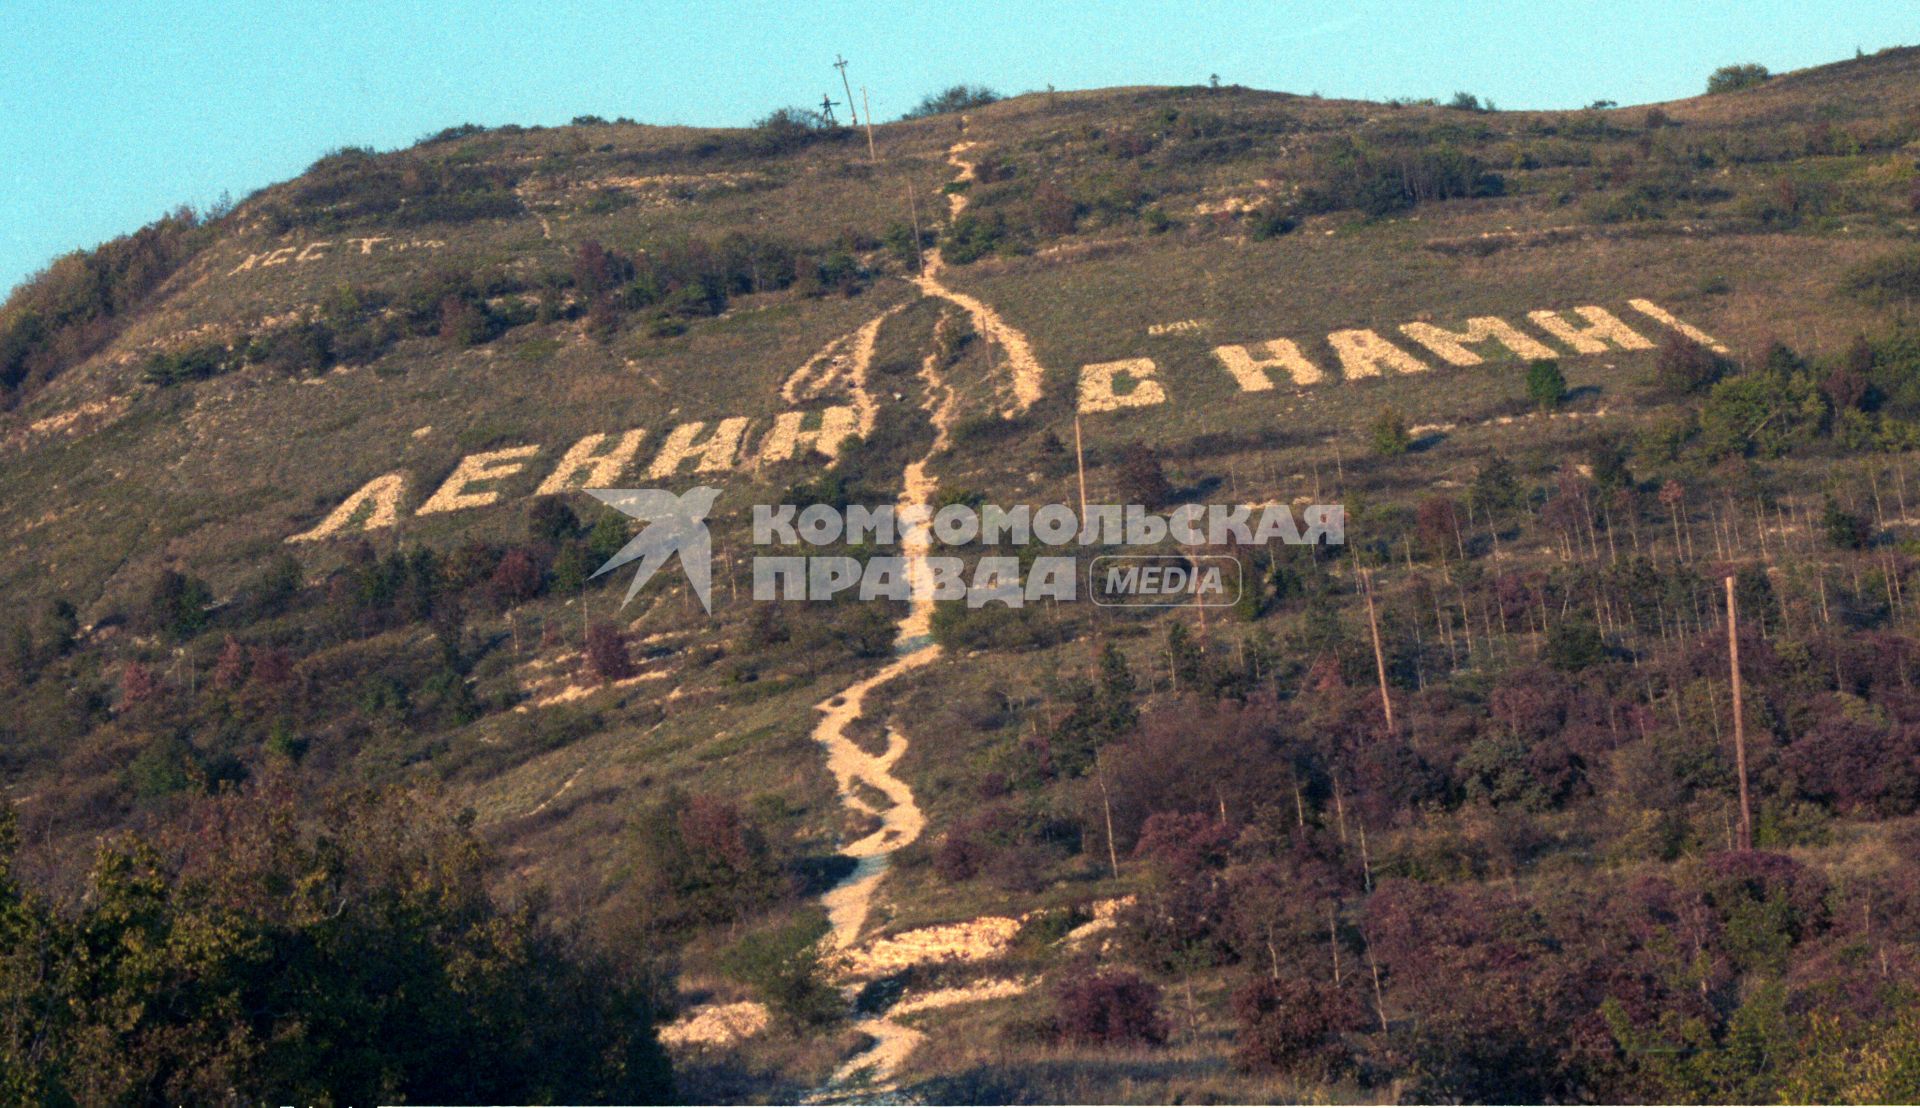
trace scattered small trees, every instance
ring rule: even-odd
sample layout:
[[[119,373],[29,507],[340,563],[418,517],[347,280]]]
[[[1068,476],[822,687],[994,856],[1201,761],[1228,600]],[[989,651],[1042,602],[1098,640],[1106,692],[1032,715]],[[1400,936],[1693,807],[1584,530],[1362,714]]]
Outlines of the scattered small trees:
[[[547,927],[538,907],[501,908],[486,892],[484,847],[463,824],[432,798],[400,792],[298,790],[279,778],[191,803],[192,816],[157,841],[123,834],[100,845],[85,898],[69,914],[16,882],[12,866],[17,840],[11,813],[0,813],[0,995],[8,998],[9,1018],[0,1025],[0,1086],[9,1100],[38,1103],[171,1103],[233,1100],[660,1102],[673,1096],[669,1066],[654,1037],[646,995]]]

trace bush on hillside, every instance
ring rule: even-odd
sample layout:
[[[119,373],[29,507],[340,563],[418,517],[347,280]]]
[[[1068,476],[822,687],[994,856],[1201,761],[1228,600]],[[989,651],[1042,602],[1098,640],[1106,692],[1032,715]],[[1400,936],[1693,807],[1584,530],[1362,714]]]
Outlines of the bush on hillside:
[[[602,682],[613,682],[631,677],[634,671],[625,636],[614,623],[600,622],[592,625],[587,636],[586,652],[593,672]]]
[[[755,153],[763,155],[787,153],[805,148],[836,128],[829,124],[825,116],[818,112],[796,107],[781,107],[754,122],[752,140]]]
[[[1705,392],[1734,368],[1730,362],[1704,345],[1676,332],[1670,332],[1663,340],[1656,356],[1654,375],[1655,382],[1665,390],[1678,395],[1690,395]]]
[[[1526,387],[1529,400],[1540,410],[1548,410],[1559,407],[1564,401],[1567,393],[1566,381],[1557,361],[1553,359],[1536,359],[1529,364],[1526,379]]]
[[[1302,209],[1310,213],[1357,209],[1372,217],[1386,216],[1427,202],[1458,198],[1501,196],[1506,190],[1503,176],[1490,171],[1476,158],[1447,143],[1425,144],[1368,145],[1348,138],[1333,144],[1317,158],[1315,168],[1301,195]]]
[[[1706,90],[1709,94],[1726,93],[1756,87],[1770,79],[1771,75],[1766,67],[1753,63],[1726,65],[1717,69],[1710,75]]]
[[[1166,1041],[1169,1026],[1160,1011],[1161,999],[1160,989],[1133,972],[1122,970],[1100,970],[1071,974],[1054,989],[1055,1021],[1062,1037],[1072,1043],[1103,1046],[1156,1045]]]
[[[1867,303],[1878,305],[1911,303],[1920,298],[1920,249],[1908,249],[1863,262],[1850,269],[1843,278],[1841,288],[1848,294]]]
[[[847,1013],[839,992],[827,983],[821,947],[828,930],[827,920],[815,912],[774,927],[748,935],[722,956],[722,968],[728,975],[754,988],[773,1011],[794,1026],[815,1027],[833,1022]]]
[[[1371,445],[1376,454],[1389,457],[1406,453],[1411,445],[1411,437],[1405,418],[1397,409],[1388,406],[1382,408],[1368,430]]]
[[[985,86],[960,83],[936,93],[928,94],[913,108],[902,115],[903,120],[918,119],[936,115],[965,111],[985,106],[1002,98],[997,92]]]
[[[1249,1071],[1299,1073],[1317,1080],[1330,1080],[1352,1067],[1353,1054],[1344,1044],[1342,1035],[1367,1028],[1365,1012],[1348,991],[1328,983],[1299,978],[1259,979],[1236,993],[1232,1005],[1241,1026],[1235,1057],[1236,1064]]]

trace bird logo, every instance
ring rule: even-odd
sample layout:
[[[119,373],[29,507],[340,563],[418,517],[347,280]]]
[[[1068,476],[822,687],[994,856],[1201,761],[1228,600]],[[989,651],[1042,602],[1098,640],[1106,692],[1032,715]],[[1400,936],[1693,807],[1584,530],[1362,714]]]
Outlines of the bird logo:
[[[648,524],[640,532],[593,573],[595,578],[636,560],[639,564],[622,604],[623,608],[676,552],[702,607],[711,614],[711,575],[712,539],[705,520],[721,490],[701,485],[679,495],[661,489],[587,489],[588,494],[628,516]]]

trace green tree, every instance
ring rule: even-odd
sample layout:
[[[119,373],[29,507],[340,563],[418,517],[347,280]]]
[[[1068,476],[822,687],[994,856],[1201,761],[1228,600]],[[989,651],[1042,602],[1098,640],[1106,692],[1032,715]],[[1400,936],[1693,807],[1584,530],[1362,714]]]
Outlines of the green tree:
[[[1755,455],[1768,458],[1778,457],[1815,439],[1826,416],[1826,403],[1810,373],[1788,352],[1775,352],[1762,368],[1725,379],[1712,387],[1700,413],[1702,446],[1711,457]]]
[[[501,908],[485,892],[486,851],[464,822],[433,798],[397,790],[318,793],[273,777],[244,790],[201,799],[188,818],[149,839],[124,834],[101,845],[84,899],[69,913],[54,913],[21,889],[12,874],[11,816],[0,824],[0,1088],[10,1102],[91,1103],[273,1102],[278,1103],[660,1101],[672,1095],[670,1070],[654,1036],[646,995],[615,969],[549,930],[535,907]]]
[[[1526,498],[1511,461],[1504,456],[1496,454],[1488,458],[1477,470],[1470,490],[1471,502],[1480,513],[1498,518],[1515,511],[1524,505]]]
[[[1557,361],[1552,359],[1536,359],[1529,364],[1526,377],[1526,388],[1528,397],[1535,407],[1543,411],[1557,408],[1564,402],[1567,391],[1566,381]]]
[[[1369,426],[1370,441],[1374,451],[1383,456],[1396,456],[1406,453],[1411,444],[1411,438],[1405,418],[1398,410],[1390,406],[1382,407],[1376,418]]]
[[[845,1014],[845,1006],[836,990],[826,983],[820,943],[828,931],[827,918],[815,911],[745,937],[722,957],[722,967],[728,975],[754,988],[769,1007],[796,1026],[818,1026],[833,1022]]]
[[[1828,495],[1825,499],[1821,522],[1822,531],[1830,544],[1839,549],[1860,549],[1866,546],[1872,535],[1867,521],[1859,515],[1848,511],[1832,496]]]
[[[208,609],[212,602],[211,592],[205,582],[168,568],[160,574],[150,592],[148,607],[149,620],[154,629],[177,641],[190,639],[206,627],[210,620]]]
[[[1604,660],[1607,648],[1599,629],[1591,622],[1581,619],[1567,619],[1553,626],[1549,633],[1547,643],[1547,659],[1554,668],[1570,672],[1580,670]]]

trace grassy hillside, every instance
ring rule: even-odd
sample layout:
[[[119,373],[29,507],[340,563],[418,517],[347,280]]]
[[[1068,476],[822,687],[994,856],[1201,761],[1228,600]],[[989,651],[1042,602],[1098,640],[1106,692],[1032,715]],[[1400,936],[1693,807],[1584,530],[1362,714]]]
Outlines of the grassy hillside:
[[[858,133],[780,114],[742,131],[589,123],[561,128],[456,128],[398,152],[343,151],[211,218],[187,213],[51,266],[0,306],[1,584],[12,598],[0,668],[0,765],[21,838],[10,865],[54,904],[77,902],[103,835],[165,835],[272,788],[420,790],[472,831],[489,893],[578,926],[583,951],[667,1016],[683,1096],[754,1101],[888,1091],[939,1101],[1889,1099],[1914,1096],[1920,783],[1912,453],[1920,444],[1920,49],[1900,49],[1670,104],[1553,113],[1341,101],[1232,88],[1135,88],[1020,96]],[[890,663],[902,603],[751,601],[750,504],[892,503],[918,460],[942,502],[1075,503],[1077,436],[1092,502],[1345,503],[1347,546],[1234,551],[1253,589],[1234,609],[1106,609],[1084,602],[935,612],[939,656],[875,683],[845,733],[874,763],[847,785],[827,766],[817,711]],[[671,567],[624,607],[625,573],[589,579],[632,526],[576,489],[537,491],[583,438],[643,432],[618,485],[719,486],[711,614]],[[899,813],[897,781],[927,825],[896,844],[853,943],[835,949],[819,900],[855,868],[846,851]],[[1754,849],[1739,849],[1723,577],[1738,580]],[[1325,380],[1247,391],[1218,351],[1289,339]],[[1082,409],[1083,367],[1144,358],[1164,401]],[[1414,336],[1491,317],[1509,323],[1552,363],[1488,342],[1458,366]],[[1587,353],[1532,315],[1598,306],[1646,340]],[[372,481],[398,474],[393,522],[296,542]],[[420,511],[471,458],[517,449],[475,507]],[[744,417],[737,451],[652,476],[667,443]],[[1362,377],[1329,337],[1364,330],[1395,344],[1420,370]],[[778,417],[869,420],[861,434],[782,455]],[[1695,343],[1632,302],[1649,301],[1723,345]]]

